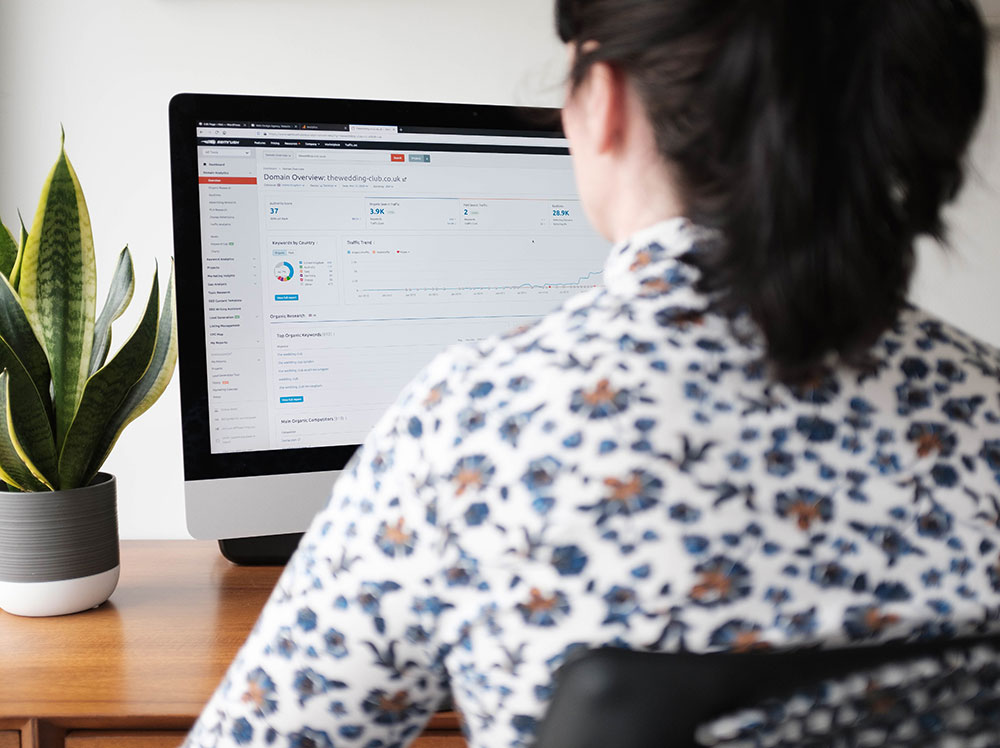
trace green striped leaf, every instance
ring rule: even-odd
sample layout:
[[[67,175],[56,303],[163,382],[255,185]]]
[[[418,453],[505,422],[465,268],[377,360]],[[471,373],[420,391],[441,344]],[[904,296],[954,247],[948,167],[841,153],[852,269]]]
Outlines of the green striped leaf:
[[[9,279],[12,287],[17,290],[19,285],[21,268],[23,259],[24,252],[28,238],[28,232],[24,225],[23,219],[19,211],[18,216],[21,228],[18,251],[15,262],[9,275]]]
[[[39,480],[32,472],[24,462],[20,454],[19,446],[16,441],[11,409],[12,394],[10,390],[10,377],[8,371],[3,371],[0,375],[0,416],[6,421],[6,428],[0,428],[0,477],[6,483],[22,491],[44,491],[52,488]]]
[[[60,489],[84,486],[91,476],[87,474],[89,464],[93,461],[94,453],[116,412],[134,385],[140,381],[148,367],[156,345],[159,310],[159,289],[155,274],[151,290],[144,313],[134,332],[113,358],[87,381],[79,407],[69,428],[59,456]]]
[[[0,273],[9,278],[11,270],[12,270],[16,261],[19,249],[18,244],[10,230],[0,222]]]
[[[87,469],[88,481],[99,471],[126,426],[151,407],[164,391],[173,373],[177,357],[176,302],[174,288],[173,267],[168,283],[158,325],[155,347],[148,367],[140,380],[131,389],[125,399],[117,409],[98,445],[94,452],[94,458]]]
[[[30,379],[49,419],[53,418],[53,410],[49,392],[51,377],[47,358],[21,306],[19,298],[7,279],[0,276],[0,349],[0,366],[16,373],[23,370]]]
[[[113,321],[118,319],[130,303],[134,293],[134,273],[130,253],[127,246],[120,253],[113,279],[103,308],[95,323],[94,340],[89,369],[91,375],[104,365],[111,345],[111,326]]]
[[[52,375],[57,447],[61,445],[78,406],[88,376],[94,335],[96,284],[94,249],[89,215],[79,181],[65,153],[62,149],[59,158],[47,178],[23,254],[18,289],[27,317],[42,343],[47,355]]]

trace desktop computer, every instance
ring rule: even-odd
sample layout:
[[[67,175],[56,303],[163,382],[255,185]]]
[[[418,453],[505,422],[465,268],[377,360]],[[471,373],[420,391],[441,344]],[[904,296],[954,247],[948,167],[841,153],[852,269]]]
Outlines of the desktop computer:
[[[219,539],[224,555],[238,562],[281,562],[287,558],[314,514],[325,504],[337,475],[379,417],[426,362],[450,344],[475,342],[542,316],[579,291],[601,284],[608,243],[591,229],[581,209],[557,110],[476,105],[192,94],[178,94],[169,106],[187,528],[195,538]]]

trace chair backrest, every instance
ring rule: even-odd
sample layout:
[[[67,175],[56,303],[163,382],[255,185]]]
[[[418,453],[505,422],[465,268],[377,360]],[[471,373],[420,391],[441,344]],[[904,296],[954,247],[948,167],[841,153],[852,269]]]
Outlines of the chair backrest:
[[[610,648],[593,649],[571,658],[559,671],[553,701],[540,727],[534,748],[745,748],[799,746],[983,746],[1000,746],[1000,638],[993,637],[843,649],[816,649],[763,653],[730,654],[652,653]]]

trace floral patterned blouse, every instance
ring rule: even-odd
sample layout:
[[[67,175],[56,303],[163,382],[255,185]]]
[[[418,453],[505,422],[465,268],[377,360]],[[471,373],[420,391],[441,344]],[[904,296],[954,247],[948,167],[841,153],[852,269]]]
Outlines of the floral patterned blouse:
[[[916,309],[908,309],[874,349],[875,364],[868,372],[838,371],[800,388],[779,385],[765,377],[759,342],[736,333],[692,286],[697,272],[683,259],[709,237],[685,219],[673,219],[641,232],[610,251],[602,287],[575,297],[531,327],[440,355],[402,394],[356,454],[280,579],[257,625],[188,738],[186,745],[369,748],[406,747],[450,690],[463,715],[471,748],[528,748],[553,690],[553,673],[573,650],[607,644],[652,650],[720,651],[810,644],[862,645],[886,638],[951,636],[992,626],[1000,607],[1000,352]]]

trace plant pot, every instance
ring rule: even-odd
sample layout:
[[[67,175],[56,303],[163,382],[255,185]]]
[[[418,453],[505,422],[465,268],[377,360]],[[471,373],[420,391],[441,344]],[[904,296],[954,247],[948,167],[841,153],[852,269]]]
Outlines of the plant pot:
[[[119,551],[115,477],[106,473],[99,473],[91,485],[75,489],[30,493],[0,492],[0,609],[21,616],[51,616],[69,614],[96,607],[108,599],[116,587],[119,576]]]

